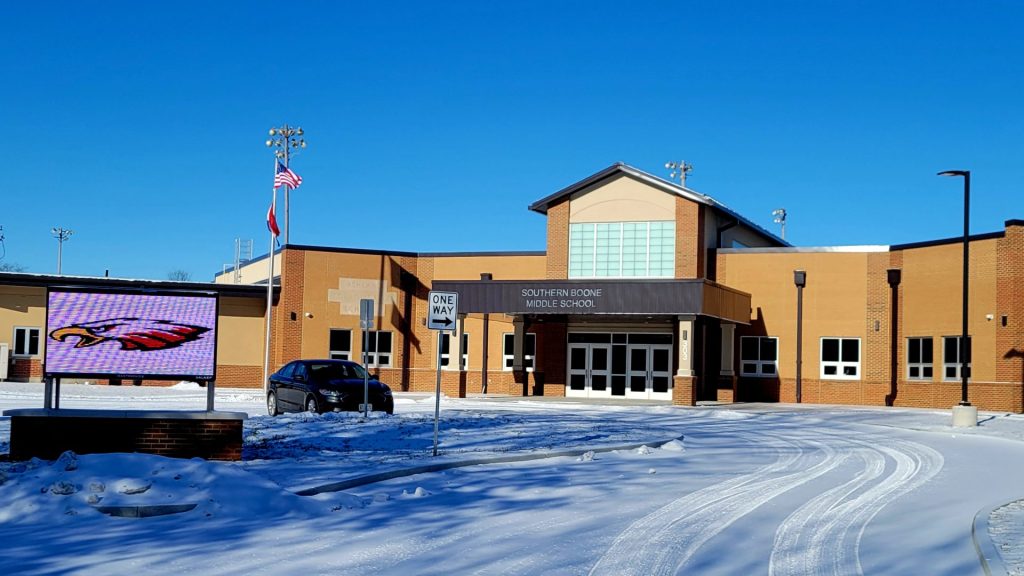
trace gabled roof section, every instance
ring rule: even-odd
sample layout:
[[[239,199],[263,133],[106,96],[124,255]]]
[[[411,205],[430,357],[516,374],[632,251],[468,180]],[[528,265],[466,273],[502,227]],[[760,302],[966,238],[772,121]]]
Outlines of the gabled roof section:
[[[682,197],[697,203],[708,206],[737,220],[746,226],[775,242],[780,246],[790,246],[790,244],[764,228],[758,225],[711,197],[648,173],[624,163],[620,162],[607,168],[535,202],[529,206],[530,210],[546,215],[550,206],[566,198],[575,193],[608,179],[621,175],[626,175],[667,193]]]

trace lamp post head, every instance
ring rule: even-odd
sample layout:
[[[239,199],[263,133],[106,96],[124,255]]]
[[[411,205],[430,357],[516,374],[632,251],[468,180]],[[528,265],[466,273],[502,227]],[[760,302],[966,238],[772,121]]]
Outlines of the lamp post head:
[[[806,271],[802,270],[794,270],[794,282],[797,287],[806,287]]]
[[[937,173],[938,176],[953,177],[964,177],[969,176],[970,172],[965,170],[949,170]]]

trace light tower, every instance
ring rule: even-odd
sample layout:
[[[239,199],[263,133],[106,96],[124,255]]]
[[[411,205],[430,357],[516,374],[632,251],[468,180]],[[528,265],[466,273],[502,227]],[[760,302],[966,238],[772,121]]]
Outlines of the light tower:
[[[787,212],[784,208],[778,208],[780,209],[773,210],[771,214],[774,218],[773,222],[781,225],[781,239],[785,241],[785,231]]]
[[[681,160],[678,163],[673,161],[665,163],[665,168],[671,170],[670,175],[670,180],[679,177],[681,186],[685,187],[687,175],[693,170],[693,166],[685,161]]]
[[[54,227],[51,229],[51,233],[58,241],[58,260],[57,275],[62,275],[62,244],[66,241],[73,235],[74,231],[72,230],[61,227]]]
[[[297,152],[297,148],[306,148],[306,142],[303,136],[304,132],[301,127],[293,127],[286,124],[278,128],[270,128],[269,133],[270,137],[265,142],[266,146],[274,148],[275,157],[282,163],[284,167],[288,169],[291,154]],[[288,245],[290,228],[289,223],[289,209],[290,187],[285,185],[285,201],[284,244]]]

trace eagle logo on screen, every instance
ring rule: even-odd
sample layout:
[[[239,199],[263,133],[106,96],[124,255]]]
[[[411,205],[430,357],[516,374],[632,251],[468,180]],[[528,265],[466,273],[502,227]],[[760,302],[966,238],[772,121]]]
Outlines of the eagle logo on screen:
[[[171,349],[196,340],[204,333],[209,331],[209,328],[164,320],[156,320],[137,318],[115,318],[111,319],[79,323],[53,330],[49,337],[62,343],[70,338],[78,338],[74,348],[85,348],[109,341],[119,342],[122,350],[150,351]]]

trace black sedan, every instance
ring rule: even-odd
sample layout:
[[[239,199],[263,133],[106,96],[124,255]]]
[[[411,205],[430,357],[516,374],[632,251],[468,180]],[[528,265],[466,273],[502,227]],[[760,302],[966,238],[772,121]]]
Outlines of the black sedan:
[[[362,411],[365,369],[357,363],[341,360],[298,360],[289,363],[270,376],[267,397],[268,412],[272,417],[282,412]],[[382,411],[392,415],[394,409],[394,402],[391,389],[371,376],[368,382],[368,396],[372,411]]]

